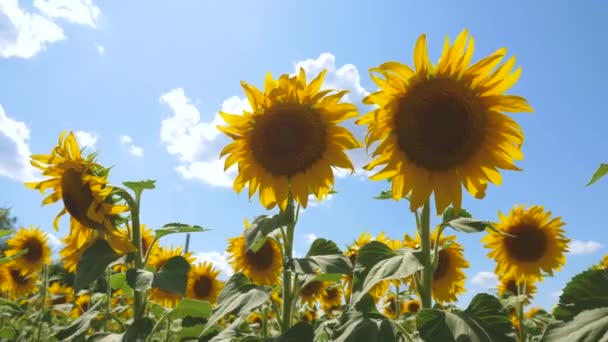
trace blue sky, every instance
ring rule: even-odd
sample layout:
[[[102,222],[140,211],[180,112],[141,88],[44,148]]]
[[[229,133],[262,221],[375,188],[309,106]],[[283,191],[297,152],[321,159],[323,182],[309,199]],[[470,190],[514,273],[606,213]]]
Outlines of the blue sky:
[[[29,153],[49,153],[62,129],[78,131],[82,143],[90,143],[104,165],[114,165],[110,179],[115,184],[128,180],[157,179],[158,188],[144,195],[142,221],[155,228],[173,220],[205,226],[213,230],[192,236],[191,249],[202,258],[214,260],[222,268],[226,239],[242,232],[243,220],[265,212],[255,199],[250,204],[245,193],[237,195],[229,188],[235,172],[222,173],[218,152],[229,141],[215,130],[217,110],[241,110],[246,106],[239,83],[242,79],[261,87],[265,73],[292,73],[298,64],[314,72],[324,67],[329,69],[326,86],[351,89],[351,101],[359,101],[365,93],[376,90],[366,70],[390,59],[412,64],[412,49],[419,34],[426,33],[431,56],[436,62],[446,35],[453,38],[466,27],[475,39],[474,61],[504,46],[524,70],[519,82],[509,93],[526,96],[536,113],[513,115],[525,132],[523,172],[503,173],[503,186],[490,186],[483,202],[465,195],[462,205],[480,219],[495,220],[499,210],[506,212],[515,204],[541,204],[566,221],[567,236],[575,241],[563,271],[541,284],[535,303],[549,308],[556,301],[556,295],[570,277],[598,261],[607,252],[608,236],[605,226],[605,211],[608,205],[608,181],[588,188],[584,186],[599,164],[607,160],[605,100],[608,89],[608,72],[602,65],[607,51],[602,37],[608,32],[604,16],[608,7],[603,1],[570,7],[564,2],[550,2],[420,1],[330,2],[238,1],[143,2],[92,2],[88,0],[38,0],[33,2],[0,0],[0,107],[0,205],[10,206],[22,225],[39,225],[59,238],[67,232],[67,219],[59,232],[52,232],[51,223],[61,206],[40,207],[41,195],[24,187],[22,181],[36,175],[26,166]],[[296,233],[296,252],[304,254],[311,235],[332,239],[342,247],[365,231],[375,234],[385,230],[393,239],[414,231],[414,222],[405,202],[379,201],[371,198],[388,187],[386,182],[373,182],[358,174],[336,179],[337,196],[304,211]],[[491,284],[486,275],[495,267],[480,242],[481,235],[457,234],[472,268],[468,269],[467,294],[460,299],[464,303]],[[166,237],[163,244],[182,244],[184,236]],[[361,166],[367,158],[362,150],[353,154],[356,163]]]

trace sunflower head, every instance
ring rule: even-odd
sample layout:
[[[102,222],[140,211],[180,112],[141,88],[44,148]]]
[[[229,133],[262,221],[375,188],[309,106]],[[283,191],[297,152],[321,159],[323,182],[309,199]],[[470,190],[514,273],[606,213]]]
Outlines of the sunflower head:
[[[49,155],[31,155],[31,161],[32,165],[42,170],[44,175],[51,178],[38,182],[29,182],[24,185],[30,188],[36,189],[43,193],[50,188],[54,191],[43,200],[42,204],[46,205],[61,201],[64,207],[54,220],[54,227],[57,231],[60,217],[68,213],[84,227],[98,231],[116,252],[124,254],[135,251],[135,246],[124,236],[116,231],[117,215],[128,210],[127,206],[115,204],[110,195],[114,189],[108,185],[107,177],[110,170],[95,162],[95,153],[83,158],[75,136],[72,132],[67,134],[63,132],[60,136],[58,144]]]
[[[537,290],[536,281],[533,280],[533,278],[529,278],[526,280],[518,280],[517,278],[513,278],[501,277],[497,288],[499,296],[510,296],[525,295],[526,297],[524,304],[529,304]],[[521,294],[518,292],[522,291]]]
[[[225,162],[225,170],[238,162],[238,174],[234,183],[235,191],[240,192],[247,184],[250,198],[259,190],[260,203],[269,210],[278,204],[285,211],[290,194],[305,209],[310,193],[314,194],[319,200],[327,196],[331,190],[334,180],[331,166],[355,170],[344,150],[360,147],[360,144],[348,130],[337,124],[358,115],[357,108],[354,104],[339,102],[347,91],[320,90],[323,82],[325,70],[308,84],[304,70],[300,69],[299,74],[295,76],[283,74],[276,81],[269,73],[266,78],[264,92],[242,81],[242,85],[251,105],[251,110],[238,115],[219,112],[228,126],[218,126],[218,129],[234,140],[222,150],[221,156],[227,155]]]
[[[5,255],[10,257],[26,250],[28,251],[21,256],[11,261],[13,263],[25,273],[31,273],[39,271],[44,264],[50,264],[51,260],[51,251],[48,245],[46,233],[38,228],[31,226],[30,229],[22,228],[12,237],[7,242],[9,249],[5,251]]]
[[[497,263],[495,273],[507,278],[515,279],[519,281],[541,279],[541,270],[552,275],[554,270],[559,270],[565,263],[565,254],[568,250],[569,239],[565,238],[563,228],[564,224],[559,217],[551,218],[551,212],[544,211],[543,206],[532,206],[528,208],[521,206],[515,206],[510,212],[509,217],[499,213],[500,222],[494,226],[505,235],[491,230],[482,240],[490,251],[488,256],[495,259]]]
[[[155,267],[156,270],[161,269],[167,262],[170,259],[177,256],[183,256],[190,265],[194,262],[194,258],[191,252],[183,253],[183,250],[181,246],[171,247],[162,247],[158,249],[158,252],[150,256],[149,265]],[[158,288],[151,288],[149,292],[151,300],[163,306],[171,308],[175,307],[181,298],[180,294],[168,291]]]
[[[267,239],[263,246],[256,252],[247,249],[244,235],[239,235],[241,236],[229,239],[229,245],[226,251],[230,254],[228,260],[233,268],[237,272],[241,272],[255,283],[266,285],[275,285],[279,283],[282,269],[282,253],[279,243],[273,239]]]
[[[68,285],[62,284],[57,281],[55,281],[48,287],[47,305],[51,306],[55,305],[69,303],[73,301],[74,295],[74,289]]]
[[[327,313],[331,312],[332,310],[339,309],[343,302],[343,289],[339,286],[335,285],[333,286],[327,287],[322,295],[321,300],[323,310]]]
[[[38,290],[37,282],[38,278],[35,273],[24,273],[20,267],[12,262],[7,264],[3,265],[0,271],[3,275],[1,277],[3,281],[0,285],[3,291],[6,291],[12,299],[18,299],[37,292]]]
[[[318,311],[313,307],[307,307],[304,311],[301,318],[304,322],[311,324],[318,318]]]
[[[394,320],[398,318],[398,312],[403,313],[405,306],[404,307],[405,302],[402,299],[395,295],[391,293],[384,299],[383,311],[384,315]]]
[[[221,272],[213,267],[212,263],[206,261],[192,267],[189,272],[186,293],[187,297],[208,301],[213,304],[217,299],[223,285],[221,281],[217,278]]]
[[[415,314],[420,310],[422,306],[420,301],[418,300],[410,300],[404,303],[404,312]]]
[[[91,297],[88,293],[84,292],[79,294],[78,295],[76,299],[74,305],[75,303],[73,310],[72,308],[71,317],[73,318],[77,318],[79,317],[86,312],[87,312],[91,305]]]
[[[429,61],[425,34],[419,37],[414,52],[414,69],[398,62],[387,62],[370,70],[372,80],[379,86],[380,90],[365,97],[364,103],[377,106],[374,110],[360,118],[356,123],[367,126],[366,144],[368,148],[376,142],[380,142],[371,155],[375,159],[364,168],[371,170],[380,165],[383,169],[370,178],[375,180],[390,179],[392,183],[392,195],[396,200],[409,195],[411,211],[422,206],[434,191],[436,209],[439,216],[451,203],[458,210],[461,205],[461,185],[477,198],[484,198],[488,181],[500,185],[501,177],[498,169],[518,170],[513,161],[523,158],[520,148],[523,141],[523,134],[518,124],[501,112],[533,111],[526,100],[518,96],[503,94],[518,80],[521,69],[512,70],[516,62],[513,57],[500,66],[507,50],[501,49],[470,66],[474,48],[472,39],[464,29],[452,45],[447,41],[442,55],[436,65]]]
[[[71,273],[75,272],[80,259],[86,250],[97,241],[100,237],[95,235],[94,230],[74,228],[83,226],[76,220],[72,218],[71,220],[72,226],[72,231],[68,235],[61,239],[65,246],[59,252],[61,262],[66,270]]]
[[[322,299],[326,294],[326,287],[330,284],[324,281],[312,281],[306,283],[300,290],[300,299],[302,303],[307,303],[310,307],[314,306],[316,302]]]

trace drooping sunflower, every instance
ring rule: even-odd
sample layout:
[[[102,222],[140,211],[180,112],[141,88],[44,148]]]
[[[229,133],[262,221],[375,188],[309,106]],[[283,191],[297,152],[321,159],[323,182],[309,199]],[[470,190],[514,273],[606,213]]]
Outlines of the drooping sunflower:
[[[11,298],[18,299],[37,292],[38,291],[37,280],[38,278],[36,273],[24,273],[19,267],[19,266],[13,263],[7,263],[1,269],[3,282],[1,286],[4,291],[8,292]]]
[[[314,194],[319,201],[328,195],[334,182],[332,166],[354,170],[353,165],[344,151],[362,146],[349,131],[337,124],[343,121],[358,116],[357,108],[354,104],[339,102],[348,91],[320,90],[324,79],[325,71],[321,72],[314,80],[307,84],[305,71],[301,68],[297,76],[281,75],[276,81],[269,72],[264,83],[264,92],[245,82],[241,83],[252,109],[236,115],[220,112],[221,116],[228,125],[217,128],[234,140],[221,151],[221,156],[228,156],[225,161],[225,170],[238,162],[238,175],[234,182],[234,191],[241,192],[245,186],[249,186],[249,198],[259,189],[260,203],[269,210],[278,204],[281,209],[286,210],[289,192],[300,205],[306,209],[309,193]]]
[[[463,252],[463,248],[460,244],[456,242],[456,235],[447,236],[442,235],[438,242],[439,244],[439,257],[436,269],[433,274],[432,291],[432,296],[438,303],[453,302],[457,300],[456,296],[465,292],[464,281],[466,277],[463,269],[469,267],[469,264],[464,257]],[[416,249],[420,243],[420,239],[417,232],[414,239],[408,236],[405,237],[406,245]],[[431,234],[431,248],[434,248],[437,238],[438,228]],[[411,280],[412,286],[416,285]]]
[[[27,252],[21,256],[11,261],[14,264],[25,273],[31,273],[39,271],[44,264],[50,264],[51,260],[51,251],[48,245],[46,233],[38,228],[31,226],[29,230],[23,227],[12,237],[7,241],[8,249],[4,252],[7,257],[13,256],[27,249]]]
[[[401,313],[405,312],[404,307],[405,309],[405,302],[401,299],[391,293],[384,300],[383,311],[384,315],[394,320],[398,318],[397,312]]]
[[[519,280],[515,278],[506,278],[504,277],[499,279],[497,290],[500,296],[518,296],[518,286],[521,286],[523,291],[522,295],[528,296],[524,303],[529,304],[537,290],[535,282],[532,278],[529,278],[525,281]]]
[[[249,324],[256,325],[256,326],[261,327],[263,323],[263,318],[261,314],[259,312],[255,311],[248,316],[247,321]]]
[[[417,313],[421,308],[422,306],[420,301],[413,299],[415,300],[410,300],[404,303],[404,312],[410,313],[413,314]]]
[[[242,271],[244,275],[251,279],[254,283],[264,285],[275,285],[279,284],[282,270],[282,254],[279,243],[273,239],[267,239],[263,246],[256,252],[247,249],[244,234],[234,238],[229,238],[229,245],[226,251],[230,254],[228,260],[232,267],[237,272]]]
[[[170,259],[177,256],[181,256],[190,264],[194,263],[194,258],[191,252],[183,253],[183,250],[181,246],[173,247],[163,247],[159,248],[158,252],[150,256],[149,265],[153,266],[156,270],[160,270],[166,263]],[[163,306],[171,308],[175,307],[181,298],[182,296],[178,293],[168,291],[158,288],[151,288],[148,293],[149,293],[151,300]]]
[[[220,271],[213,267],[212,263],[206,261],[190,268],[186,292],[186,296],[191,298],[208,301],[213,304],[216,302],[223,284],[218,278]]]
[[[300,289],[300,299],[302,303],[306,303],[310,306],[313,307],[317,301],[321,300],[326,294],[326,288],[330,283],[323,281],[310,281]]]
[[[327,287],[321,297],[321,301],[323,310],[327,313],[333,310],[339,309],[342,305],[344,296],[343,295],[343,291],[341,286],[333,286]]]
[[[72,224],[72,234],[78,234],[82,231],[74,231],[75,226],[97,231],[110,245],[118,253],[127,253],[135,251],[135,247],[126,236],[117,230],[114,223],[117,215],[128,210],[127,206],[112,203],[109,198],[113,188],[109,186],[107,178],[109,170],[94,161],[96,155],[92,154],[84,158],[81,153],[75,135],[71,132],[67,134],[64,132],[60,135],[58,144],[49,155],[31,155],[31,164],[35,167],[43,170],[45,176],[52,177],[40,182],[32,182],[24,183],[27,187],[38,190],[43,193],[50,188],[54,191],[41,202],[45,205],[61,201],[65,207],[58,214],[53,223],[55,230],[58,230],[58,224],[61,217],[67,213],[74,219],[80,222],[83,226],[76,226]]]
[[[391,179],[393,198],[398,199],[410,196],[410,210],[415,210],[422,206],[434,191],[436,209],[439,216],[451,203],[457,209],[461,207],[462,185],[476,198],[484,198],[488,181],[498,185],[502,182],[498,169],[518,170],[513,161],[523,159],[521,148],[524,137],[520,126],[503,112],[531,112],[532,109],[523,97],[503,94],[518,80],[521,68],[511,72],[515,64],[513,57],[498,67],[506,53],[506,49],[500,49],[475,64],[470,65],[474,49],[473,40],[464,29],[452,45],[446,40],[443,53],[437,64],[433,65],[429,59],[425,35],[421,35],[416,44],[414,55],[415,70],[398,62],[387,62],[370,70],[372,80],[379,86],[380,90],[364,98],[363,102],[378,108],[358,119],[357,124],[367,125],[366,144],[369,148],[374,142],[380,142],[372,155],[375,159],[365,167],[368,171],[383,165],[383,170],[372,176],[372,180]]]
[[[508,235],[489,230],[487,235],[481,240],[485,243],[485,247],[491,249],[487,256],[495,259],[497,264],[495,272],[505,278],[512,278],[521,281],[528,279],[532,281],[541,278],[541,270],[552,275],[554,270],[559,270],[565,263],[565,254],[568,250],[569,239],[565,238],[563,228],[564,224],[559,217],[551,218],[551,212],[544,211],[544,207],[535,205],[528,208],[521,206],[516,206],[512,208],[508,217],[499,212],[500,222],[494,227]]]

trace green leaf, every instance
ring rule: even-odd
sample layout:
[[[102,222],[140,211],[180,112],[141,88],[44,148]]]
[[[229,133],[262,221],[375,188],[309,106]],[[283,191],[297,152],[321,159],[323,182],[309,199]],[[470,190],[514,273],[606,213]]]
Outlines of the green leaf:
[[[312,342],[314,338],[314,331],[312,327],[308,324],[304,322],[299,322],[290,328],[283,334],[275,338],[267,339],[268,342],[272,341],[273,342]]]
[[[608,307],[608,269],[590,269],[578,274],[571,279],[564,288],[557,307],[554,312],[555,319],[564,321],[568,321],[572,319],[581,312],[587,310],[603,307]]]
[[[106,240],[98,239],[86,250],[84,252],[78,263],[74,280],[74,286],[76,291],[88,287],[90,283],[97,279],[104,274],[106,267],[115,260],[120,257],[110,246]]]
[[[331,282],[337,282],[341,280],[342,278],[342,274],[330,273],[319,273],[321,274],[311,275],[305,276],[303,279],[303,284],[302,282],[301,288],[303,288],[309,284],[310,283],[318,281]]]
[[[198,336],[203,332],[204,326],[203,324],[199,324],[189,327],[182,327],[178,330],[177,335],[178,336],[180,341],[188,340],[192,340],[196,341]]]
[[[4,306],[8,306],[9,307],[13,310],[22,313],[24,313],[23,309],[17,304],[4,298],[0,298],[0,307]]]
[[[207,318],[211,315],[212,311],[212,307],[210,303],[206,301],[202,301],[188,298],[183,298],[173,310],[171,314],[171,318],[177,318],[181,319],[187,316],[195,317],[200,318]]]
[[[256,253],[264,244],[269,234],[280,227],[286,226],[294,222],[295,218],[294,208],[293,204],[289,204],[286,210],[272,216],[262,215],[255,217],[249,228],[245,230],[244,234],[247,248]]]
[[[26,254],[27,254],[28,250],[27,248],[20,251],[13,255],[8,257],[0,258],[0,266],[20,257]]]
[[[483,232],[486,228],[490,228],[492,224],[487,221],[483,221],[467,217],[461,217],[455,219],[448,222],[447,225],[458,231],[462,232],[469,233]]]
[[[123,185],[133,190],[136,194],[140,194],[146,189],[155,189],[155,180],[146,180],[142,181],[129,181],[123,182]]]
[[[390,190],[386,190],[388,191],[381,191],[381,193],[377,196],[373,198],[381,200],[393,199],[392,191]]]
[[[595,309],[581,312],[572,320],[568,322],[553,323],[548,326],[540,340],[542,342],[556,342],[560,341],[577,342],[608,342],[608,307]]]
[[[122,342],[124,337],[124,334],[120,334],[104,332],[100,332],[102,333],[96,333],[90,336],[87,340],[87,342]]]
[[[370,290],[378,283],[385,280],[396,280],[405,278],[413,274],[417,271],[423,268],[417,257],[412,252],[401,250],[394,251],[384,244],[377,241],[372,241],[361,248],[358,257],[356,270],[353,281],[353,290],[354,294],[351,298],[351,305],[355,304]]]
[[[129,297],[133,297],[133,288],[128,285],[126,277],[126,273],[116,273],[110,276],[110,287],[113,289],[117,290],[121,290]]]
[[[421,338],[427,341],[444,341],[448,342],[454,341],[492,342],[495,341],[514,341],[512,327],[508,317],[497,297],[482,293],[475,296],[466,310],[462,311],[458,310],[451,312],[434,309],[423,309],[417,314],[416,322]]]
[[[237,272],[229,279],[220,293],[218,300],[217,306],[206,325],[205,332],[223,317],[229,314],[234,314],[238,316],[250,313],[258,307],[265,303],[268,299],[272,290],[270,287],[254,285],[242,272]]]
[[[13,233],[14,233],[14,231],[10,229],[1,229],[0,232],[0,238],[7,236]]]
[[[460,209],[458,213],[455,213],[455,211],[453,207],[448,207],[443,214],[443,218],[442,223],[446,224],[451,221],[460,218],[472,218],[472,215],[466,210],[462,208]]]
[[[586,185],[587,186],[591,185],[600,179],[608,173],[608,164],[602,163],[598,168],[593,175],[591,179]]]
[[[148,336],[151,332],[155,324],[154,320],[148,317],[144,317],[143,319],[139,320],[134,320],[132,324],[129,326],[124,334],[124,341],[144,341]]]
[[[99,313],[97,309],[101,304],[101,302],[96,302],[88,311],[81,315],[68,326],[58,331],[54,336],[61,341],[66,340],[74,339],[86,333],[90,326],[92,320],[96,318]]]
[[[10,327],[5,327],[1,329],[0,330],[0,338],[5,339],[11,340],[14,339],[17,334],[16,330],[14,328]]]
[[[164,265],[155,273],[146,270],[136,269],[128,269],[126,275],[126,280],[129,286],[138,291],[145,291],[151,288],[158,288],[178,294],[184,295],[187,284],[188,274],[190,269],[190,265],[186,259],[182,256],[178,255],[168,259]]]
[[[333,241],[321,238],[316,238],[313,242],[306,255],[308,257],[322,255],[338,254],[342,254],[342,252]]]
[[[389,320],[378,314],[363,314],[356,312],[351,312],[345,316],[348,320],[342,324],[335,334],[336,336],[330,340],[336,342],[374,342],[397,341],[397,335]]]
[[[153,283],[154,277],[154,273],[149,271],[138,269],[128,269],[126,273],[126,277],[125,278],[128,285],[133,289],[139,291],[145,291],[151,288]]]
[[[195,225],[191,225],[180,223],[168,223],[160,229],[155,230],[155,239],[159,239],[167,235],[178,233],[201,232],[209,231],[205,228],[200,226]]]

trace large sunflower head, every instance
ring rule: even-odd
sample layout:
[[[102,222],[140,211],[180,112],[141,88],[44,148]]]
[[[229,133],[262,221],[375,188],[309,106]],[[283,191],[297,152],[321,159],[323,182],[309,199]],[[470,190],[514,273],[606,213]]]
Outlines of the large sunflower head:
[[[526,281],[518,280],[515,278],[504,278],[504,277],[500,279],[497,289],[499,296],[517,296],[519,293],[518,288],[522,291],[521,295],[525,295],[526,297],[525,304],[529,304],[537,290],[537,288],[534,280],[528,278]]]
[[[438,242],[437,239],[438,229],[436,229],[431,236],[432,241],[431,245],[432,249],[436,243],[439,243],[439,257],[436,269],[433,274],[432,291],[432,296],[438,303],[453,302],[457,300],[456,296],[465,292],[464,281],[466,277],[463,269],[468,268],[469,264],[464,257],[463,248],[456,240],[456,235],[447,236],[442,235]],[[420,245],[420,238],[418,232],[413,240],[409,235],[405,237],[405,244],[410,247],[415,248]]]
[[[229,239],[229,245],[226,251],[230,254],[228,259],[233,269],[237,272],[242,271],[244,275],[251,279],[254,283],[266,285],[277,285],[280,281],[282,266],[282,254],[279,243],[273,239],[267,239],[263,246],[256,252],[247,249],[244,235],[239,235],[241,236]]]
[[[221,281],[217,278],[221,272],[213,267],[212,263],[204,261],[204,262],[192,267],[189,272],[186,292],[186,296],[188,297],[207,301],[211,303],[215,303],[223,285]]]
[[[1,285],[2,290],[7,292],[12,299],[19,299],[21,298],[37,292],[38,290],[37,282],[38,278],[36,273],[24,273],[19,267],[19,266],[13,263],[9,263],[2,266],[0,270],[2,273],[1,277],[3,281]]]
[[[382,170],[370,178],[377,180],[391,178],[393,198],[398,199],[410,196],[410,210],[415,210],[424,204],[434,191],[437,214],[441,214],[451,203],[458,210],[461,205],[461,185],[477,198],[484,198],[488,181],[498,185],[502,182],[498,169],[519,170],[513,162],[523,158],[520,148],[524,138],[520,126],[503,112],[533,111],[524,98],[517,96],[504,94],[518,79],[521,69],[512,70],[516,61],[512,57],[500,66],[507,49],[500,49],[475,64],[470,65],[474,49],[473,40],[465,29],[452,45],[446,40],[443,53],[436,66],[430,62],[426,45],[426,36],[422,35],[417,41],[414,53],[415,70],[398,62],[388,62],[370,70],[372,80],[379,86],[380,90],[367,96],[362,102],[378,107],[359,119],[358,124],[367,125],[366,146],[380,142],[373,153],[374,160],[365,167],[369,170],[382,165]]]
[[[509,217],[499,213],[500,222],[494,227],[507,234],[502,234],[492,230],[482,239],[487,248],[491,249],[488,256],[494,258],[497,264],[495,272],[505,278],[511,278],[520,281],[527,279],[532,280],[541,278],[541,270],[552,275],[554,270],[559,270],[565,263],[565,254],[568,250],[569,239],[565,238],[563,228],[564,224],[559,217],[551,218],[551,212],[546,212],[542,206],[532,206],[528,208],[521,206],[515,206],[510,212]]]
[[[344,150],[360,147],[360,144],[348,130],[337,124],[358,115],[357,108],[354,104],[339,102],[347,91],[320,90],[323,82],[325,70],[308,84],[304,70],[300,69],[298,76],[281,75],[276,81],[269,73],[265,80],[265,88],[263,92],[252,85],[242,82],[242,86],[249,100],[252,110],[237,115],[219,112],[228,126],[218,126],[218,129],[234,140],[222,150],[221,156],[228,155],[225,161],[225,170],[238,162],[238,175],[234,183],[234,189],[239,193],[245,186],[249,186],[249,198],[259,189],[260,203],[269,210],[278,204],[283,211],[286,207],[290,193],[297,202],[306,208],[310,192],[320,200],[328,195],[332,188],[334,180],[332,166],[342,168],[355,169]]]
[[[49,155],[31,155],[31,162],[33,166],[42,170],[44,175],[51,178],[38,182],[29,182],[24,184],[28,187],[36,189],[43,193],[50,188],[54,191],[41,202],[45,205],[61,201],[64,207],[54,220],[54,227],[57,231],[60,217],[68,213],[73,218],[81,223],[84,227],[98,231],[109,243],[114,250],[119,253],[126,253],[135,251],[135,246],[129,242],[128,237],[117,232],[115,223],[117,215],[128,210],[127,206],[113,203],[110,195],[113,189],[108,183],[107,177],[110,170],[95,162],[95,153],[83,158],[75,136],[71,131],[68,135],[64,132],[60,135],[58,144]]]
[[[31,226],[29,230],[23,227],[12,237],[6,242],[9,248],[5,251],[5,255],[10,257],[26,250],[28,251],[21,256],[11,261],[13,263],[25,273],[31,273],[39,271],[44,264],[50,264],[51,260],[51,251],[48,245],[46,233],[38,228]]]
[[[181,246],[175,247],[163,247],[159,248],[158,252],[150,256],[149,265],[155,267],[156,271],[160,269],[166,264],[168,260],[176,256],[183,256],[190,265],[194,262],[194,258],[191,252],[183,253],[183,250]],[[168,291],[158,288],[152,288],[149,292],[151,300],[163,306],[172,308],[176,306],[182,296],[178,293]]]

